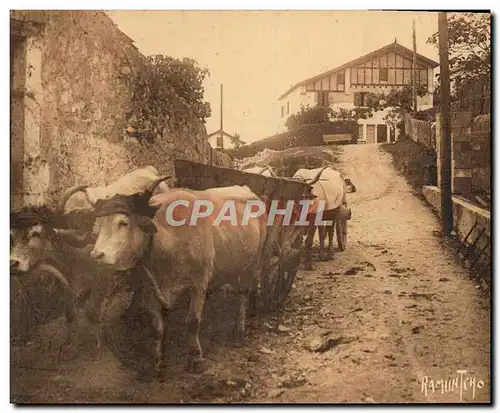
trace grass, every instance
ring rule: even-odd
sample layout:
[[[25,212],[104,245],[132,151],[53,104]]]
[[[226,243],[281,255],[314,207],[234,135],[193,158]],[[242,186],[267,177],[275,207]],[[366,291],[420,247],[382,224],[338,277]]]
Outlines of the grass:
[[[437,177],[436,154],[435,152],[415,142],[406,136],[402,136],[395,144],[383,144],[382,148],[386,151],[391,154],[393,163],[397,171],[402,174],[413,189],[421,196],[422,187],[426,185],[437,185]]]

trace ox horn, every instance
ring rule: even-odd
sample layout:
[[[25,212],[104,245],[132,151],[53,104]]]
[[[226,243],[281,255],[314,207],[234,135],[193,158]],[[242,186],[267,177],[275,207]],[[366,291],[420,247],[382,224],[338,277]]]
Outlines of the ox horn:
[[[269,165],[265,164],[264,163],[264,167],[260,174],[263,174],[266,170],[270,170],[269,171],[272,177],[276,177],[276,176],[272,169]]]
[[[61,197],[60,201],[58,203],[58,211],[59,211],[64,214],[64,210],[66,203],[72,195],[78,192],[84,192],[86,198],[89,203],[94,207],[94,203],[90,200],[86,189],[87,189],[88,185],[78,185],[80,186],[75,186],[65,191]]]
[[[321,168],[321,169],[318,173],[308,184],[312,186],[313,185],[318,181],[323,171],[329,167],[327,166],[325,166]]]
[[[157,186],[162,182],[172,177],[173,176],[166,176],[159,178],[154,181],[151,185],[150,189],[149,190],[150,193],[153,193]]]

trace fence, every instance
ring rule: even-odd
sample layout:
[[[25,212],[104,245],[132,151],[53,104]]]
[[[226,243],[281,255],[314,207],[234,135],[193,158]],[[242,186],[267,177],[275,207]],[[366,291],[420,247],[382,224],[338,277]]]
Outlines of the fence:
[[[458,100],[452,104],[452,111],[457,112],[470,112],[473,118],[474,116],[489,114],[491,110],[491,84],[489,79],[481,79],[464,84],[459,87],[457,92],[458,96]]]
[[[415,119],[408,115],[404,118],[405,128],[405,134],[409,137],[414,141],[426,147],[435,151],[436,149],[436,130],[432,123],[428,121],[424,121]]]

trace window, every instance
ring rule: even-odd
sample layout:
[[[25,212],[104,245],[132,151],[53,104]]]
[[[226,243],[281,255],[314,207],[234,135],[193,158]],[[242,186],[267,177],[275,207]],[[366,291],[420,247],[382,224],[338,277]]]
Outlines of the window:
[[[358,68],[358,72],[357,76],[358,80],[358,84],[365,84],[365,73],[364,69],[360,68]]]
[[[327,78],[323,79],[321,83],[321,89],[324,90],[330,90],[330,79],[328,76]]]
[[[329,106],[329,92],[327,91],[319,91],[318,94],[318,106]]]
[[[353,84],[357,84],[358,82],[357,74],[357,70],[358,69],[354,68],[352,69],[351,70],[351,83]]]
[[[403,83],[403,69],[396,69],[396,82],[394,82],[398,85],[402,85]]]
[[[379,80],[387,82],[388,80],[388,68],[380,68],[379,76]]]
[[[428,73],[427,75],[427,70],[420,70],[420,83],[424,85],[427,85],[427,79]]]
[[[367,102],[367,97],[368,93],[366,92],[355,92],[354,95],[354,106],[359,107],[361,107],[366,106]]]
[[[287,116],[290,112],[290,106],[288,101],[287,104]]]
[[[403,72],[403,82],[404,84],[408,84],[411,83],[412,79],[412,73],[411,69],[405,69]]]
[[[281,109],[281,116],[283,119],[284,115],[284,107],[282,104]]]
[[[338,73],[337,76],[337,85],[344,85],[345,83],[345,75],[343,71],[342,73]]]
[[[366,68],[365,71],[365,83],[368,84],[372,84],[372,69],[370,68]]]

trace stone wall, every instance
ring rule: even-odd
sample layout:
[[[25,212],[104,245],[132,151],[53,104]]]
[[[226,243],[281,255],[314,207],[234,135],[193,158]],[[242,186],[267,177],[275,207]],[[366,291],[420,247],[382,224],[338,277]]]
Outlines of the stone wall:
[[[489,194],[491,190],[490,179],[491,181],[491,138],[489,116],[482,115],[472,118],[470,112],[459,112],[451,114],[452,157],[452,193],[473,200],[474,195],[478,194],[480,195]],[[436,118],[438,171],[440,170],[440,114],[436,114]],[[438,186],[440,186],[440,176],[438,172]]]
[[[470,258],[474,261],[480,251],[484,251],[474,268],[475,273],[481,267],[489,270],[485,273],[490,273],[491,267],[491,263],[490,259],[491,255],[491,215],[489,211],[479,207],[459,197],[452,196],[453,220],[453,226],[454,230],[461,242],[474,245],[475,254],[471,254]],[[439,216],[441,216],[441,199],[440,188],[433,186],[424,186],[422,189],[423,194],[428,203],[430,203]],[[464,252],[464,247],[461,251]]]
[[[205,163],[213,162],[228,166],[231,161],[221,156],[214,156],[206,138],[206,130],[202,121],[196,117],[190,107],[171,90],[172,111],[162,133],[154,143],[146,145],[126,136],[132,101],[132,79],[148,61],[135,47],[132,40],[119,30],[105,13],[90,11],[11,11],[11,20],[23,23],[35,20],[42,23],[39,32],[26,38],[26,71],[30,73],[26,78],[25,106],[32,112],[30,120],[34,124],[24,134],[24,177],[23,189],[24,203],[52,202],[62,190],[74,184],[102,185],[137,167],[153,165],[162,173],[173,174],[173,159],[180,158]]]

